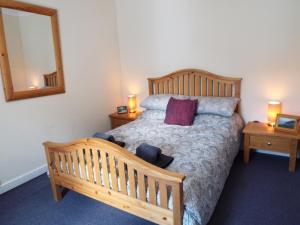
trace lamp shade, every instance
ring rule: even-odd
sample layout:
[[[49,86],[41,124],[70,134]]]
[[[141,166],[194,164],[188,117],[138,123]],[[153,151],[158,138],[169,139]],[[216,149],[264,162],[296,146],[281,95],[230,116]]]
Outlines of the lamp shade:
[[[128,95],[128,105],[129,113],[133,113],[136,112],[136,95]]]
[[[277,114],[281,113],[281,103],[278,101],[269,101],[268,104],[268,122],[272,125],[274,125],[276,121]]]

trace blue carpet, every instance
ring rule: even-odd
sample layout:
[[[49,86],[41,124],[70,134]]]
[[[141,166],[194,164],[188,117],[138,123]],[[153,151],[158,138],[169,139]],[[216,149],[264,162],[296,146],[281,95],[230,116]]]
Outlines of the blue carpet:
[[[270,156],[259,154],[252,154],[251,163],[247,166],[242,163],[242,154],[239,154],[234,163],[231,172],[209,225],[296,225],[300,224],[300,171],[298,170],[294,173],[288,173],[288,158]],[[66,194],[61,202],[55,203],[53,199],[48,178],[45,174],[31,181],[0,196],[0,225],[7,225],[99,225],[151,225],[152,223],[146,221],[71,191]]]

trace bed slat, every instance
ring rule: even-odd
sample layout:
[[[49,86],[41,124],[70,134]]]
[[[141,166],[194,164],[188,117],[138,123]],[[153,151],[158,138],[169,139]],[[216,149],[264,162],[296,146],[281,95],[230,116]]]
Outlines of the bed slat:
[[[177,213],[173,215],[173,219],[175,222],[176,225],[178,223],[175,221],[182,221],[183,217],[183,210],[184,212],[183,205],[183,189],[182,184],[175,184],[175,182],[172,186],[173,205],[173,210],[180,213]]]
[[[167,186],[165,182],[161,181],[159,182],[160,196],[160,203],[161,207],[166,208],[167,210],[168,206],[167,204],[168,200],[167,191]]]
[[[150,203],[155,205],[157,204],[156,197],[156,190],[155,181],[152,177],[148,176],[148,181],[149,193],[149,197]]]
[[[159,94],[164,94],[164,82],[160,82],[159,85]]]
[[[118,191],[118,186],[116,174],[116,166],[115,159],[114,155],[110,154],[109,155],[109,162],[110,172],[111,178],[112,188],[114,191]]]
[[[128,194],[127,191],[127,185],[125,173],[125,167],[124,169],[125,165],[124,162],[119,159],[118,162],[119,177],[120,179],[120,188],[122,193],[126,195]]]
[[[202,77],[201,81],[202,91],[202,95],[200,96],[207,96],[207,78],[206,77]]]
[[[82,179],[85,180],[87,179],[86,170],[84,157],[83,153],[83,149],[80,149],[78,152],[79,157],[79,161],[82,177]]]
[[[93,158],[93,163],[95,172],[95,176],[96,182],[97,184],[102,185],[100,174],[100,169],[99,158],[99,154],[97,149],[93,148],[92,150]]]
[[[207,79],[207,96],[213,96],[213,80],[209,79]]]
[[[55,163],[56,167],[58,173],[61,173],[62,168],[61,170],[61,165],[59,157],[59,153],[58,152],[54,152]]]
[[[171,79],[169,79],[169,92],[170,94],[174,94],[174,89],[173,80]]]
[[[164,83],[164,94],[169,94],[169,87],[168,80],[165,80]]]
[[[59,153],[62,165],[63,174],[64,173],[68,174],[67,173],[67,169],[66,164],[65,154],[63,153]]]
[[[191,96],[195,96],[195,77],[192,73],[191,75],[190,73],[189,80],[190,94]]]
[[[226,84],[226,97],[232,97],[232,85],[230,84]]]
[[[179,78],[179,94],[182,95],[184,94],[184,75],[181,75]]]
[[[219,82],[215,80],[213,82],[213,96],[218,97],[219,95]]]
[[[174,94],[179,94],[179,79],[180,78],[176,77],[174,79]]]
[[[155,94],[159,94],[159,82],[155,82]]]
[[[194,80],[195,84],[195,96],[201,96],[201,77],[199,76],[195,76]]]
[[[146,199],[145,182],[145,177],[143,173],[142,172],[138,172],[138,180],[139,194],[139,198],[143,201],[147,200]]]
[[[232,96],[239,98],[240,98],[241,85],[241,81],[236,81],[234,87],[234,95]],[[239,108],[239,105],[238,106]]]
[[[135,198],[137,197],[136,190],[135,177],[134,168],[130,165],[128,165],[128,173],[129,179],[130,191],[130,195],[131,197]]]
[[[104,186],[109,189],[110,189],[109,179],[107,160],[106,152],[102,150],[100,151],[101,157],[102,172],[104,181]]]
[[[189,74],[185,74],[184,77],[184,95],[188,96],[189,94]]]
[[[68,170],[69,174],[73,176],[74,176],[73,163],[72,165],[71,153],[69,152],[65,154],[67,155]]]
[[[75,170],[75,176],[79,178],[80,178],[79,168],[78,161],[77,152],[76,150],[72,152],[72,158]]]
[[[91,152],[89,148],[85,149],[86,162],[87,162],[86,164],[88,172],[88,178],[89,182],[94,183],[94,177],[92,165],[91,160]]]
[[[224,97],[225,95],[225,84],[220,82],[220,92],[219,96]]]

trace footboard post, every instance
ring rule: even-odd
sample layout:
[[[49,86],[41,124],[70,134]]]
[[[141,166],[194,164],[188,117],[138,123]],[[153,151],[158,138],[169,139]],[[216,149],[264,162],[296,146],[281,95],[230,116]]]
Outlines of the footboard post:
[[[184,210],[183,199],[183,183],[181,182],[179,183],[177,183],[173,186],[174,190],[174,200],[173,217],[174,225],[182,225],[183,223],[183,214]]]
[[[52,164],[54,161],[54,157],[53,153],[49,152],[49,150],[46,144],[44,144],[45,148],[45,153],[46,155],[48,168],[49,172],[50,180],[53,196],[55,200],[56,201],[60,201],[62,199],[62,195],[58,184],[57,186],[54,179],[54,168],[53,170]]]

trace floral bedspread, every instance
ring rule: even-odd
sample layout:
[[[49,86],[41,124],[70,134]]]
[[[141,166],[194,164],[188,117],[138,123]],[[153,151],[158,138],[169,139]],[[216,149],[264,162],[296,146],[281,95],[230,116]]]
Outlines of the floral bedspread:
[[[243,125],[243,121],[239,115],[235,114],[231,117],[224,117],[216,115],[201,114],[196,117],[193,125],[188,127],[173,125],[168,125],[164,123],[165,112],[157,110],[147,110],[139,119],[108,132],[114,136],[116,140],[124,141],[126,144],[125,148],[134,153],[136,148],[142,143],[146,143],[161,148],[163,153],[174,157],[174,161],[169,165],[168,170],[185,174],[186,178],[184,182],[184,202],[185,208],[183,221],[185,225],[206,225],[211,217],[230,171],[233,161],[237,154],[240,144],[241,132]]]

